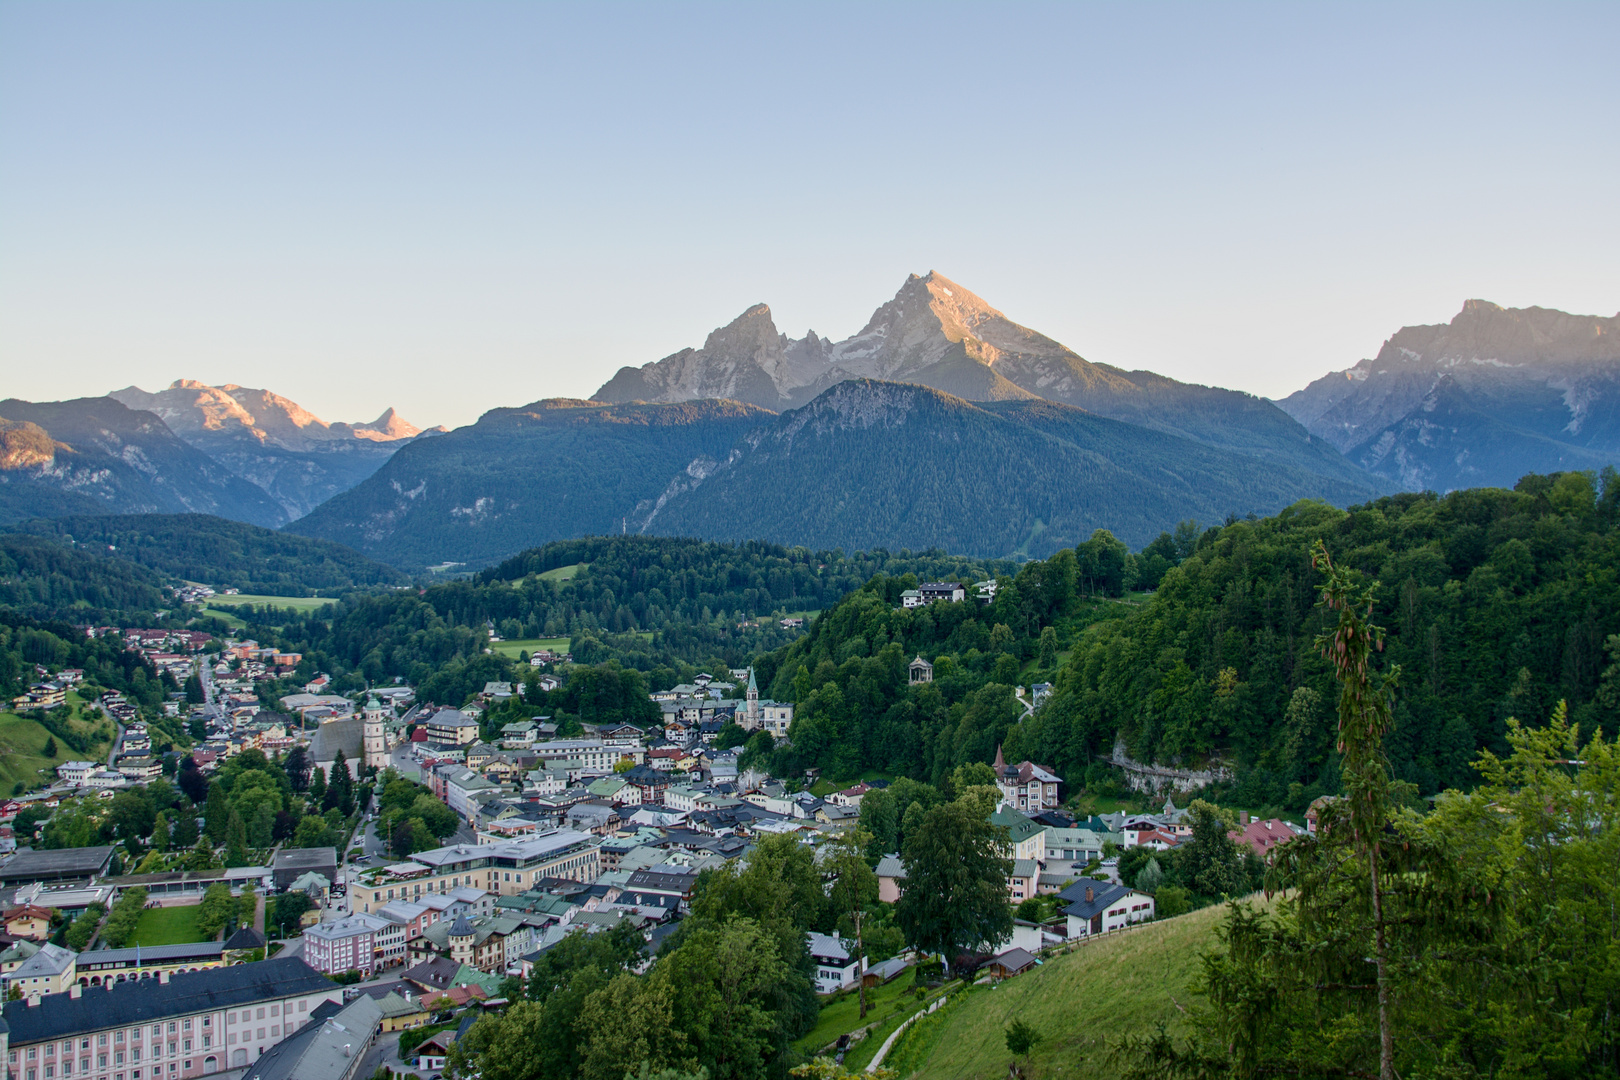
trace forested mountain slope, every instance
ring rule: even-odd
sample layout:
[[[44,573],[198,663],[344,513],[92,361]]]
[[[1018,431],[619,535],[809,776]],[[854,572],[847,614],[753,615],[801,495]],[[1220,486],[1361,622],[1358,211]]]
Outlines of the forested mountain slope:
[[[218,589],[235,588],[244,593],[286,596],[308,596],[370,586],[402,584],[408,580],[402,573],[341,545],[203,514],[135,514],[62,517],[29,521],[11,527],[12,532],[52,538],[86,551],[150,568],[169,578],[210,585]]]
[[[1528,476],[1517,488],[1389,497],[1345,511],[1305,501],[1273,517],[1214,528],[1180,549],[1166,536],[1151,546],[1179,563],[1143,603],[1088,599],[1086,586],[1121,593],[1129,575],[1097,568],[1129,564],[1110,537],[1023,567],[987,608],[969,603],[902,611],[899,580],[880,578],[817,619],[808,636],[760,662],[775,695],[799,702],[790,750],[776,750],[775,764],[785,772],[816,764],[848,777],[872,767],[938,782],[960,763],[987,760],[1002,741],[1009,759],[1034,758],[1078,784],[1121,739],[1137,760],[1190,764],[1219,756],[1239,769],[1238,800],[1302,811],[1312,797],[1338,788],[1333,719],[1338,685],[1313,643],[1323,624],[1307,549],[1320,537],[1338,561],[1380,581],[1375,620],[1390,631],[1380,663],[1399,664],[1403,673],[1388,750],[1397,775],[1429,795],[1445,785],[1468,786],[1479,749],[1503,750],[1507,717],[1539,724],[1563,698],[1584,730],[1620,724],[1620,478],[1610,469],[1595,484],[1589,475]],[[1026,720],[1008,688],[1054,674],[1054,699]],[[936,664],[933,683],[910,687],[904,666],[918,652]]]
[[[864,380],[848,380],[752,433],[723,460],[686,470],[656,499],[641,504],[632,520],[648,532],[739,540],[751,537],[823,547],[920,547],[934,544],[972,555],[1044,554],[1080,541],[1105,527],[1135,546],[1182,518],[1274,511],[1304,496],[1344,503],[1368,497],[1372,488],[1289,467],[1266,465],[1255,459],[1045,401],[1011,401],[977,405],[924,386]]]
[[[161,575],[145,567],[92,552],[80,551],[48,537],[0,533],[0,605],[35,618],[71,617],[98,622],[129,616],[143,624],[152,620],[151,613],[175,606]]]
[[[641,500],[653,498],[695,459],[723,457],[746,432],[771,416],[763,410],[735,402],[709,401],[670,405],[614,405],[556,399],[488,412],[475,424],[405,447],[373,476],[289,526],[288,531],[337,541],[396,566],[420,567],[448,561],[482,566],[547,541],[622,531],[624,518]]]
[[[928,551],[842,554],[752,542],[738,545],[633,536],[556,542],[522,554],[467,580],[434,585],[427,590],[350,596],[332,609],[296,616],[238,611],[255,624],[260,638],[305,653],[314,665],[341,680],[353,673],[373,682],[402,675],[417,684],[434,677],[424,696],[458,705],[488,680],[514,678],[516,655],[485,654],[488,625],[507,641],[560,638],[583,665],[613,660],[652,674],[654,682],[673,686],[676,667],[721,669],[739,666],[802,635],[780,627],[777,614],[813,612],[833,604],[880,571],[978,579],[1011,567]]]
[[[263,525],[278,525],[285,517],[266,493],[177,437],[155,414],[133,410],[109,398],[86,398],[69,401],[36,403],[7,398],[0,407],[0,523],[56,514],[183,512],[208,513]]]

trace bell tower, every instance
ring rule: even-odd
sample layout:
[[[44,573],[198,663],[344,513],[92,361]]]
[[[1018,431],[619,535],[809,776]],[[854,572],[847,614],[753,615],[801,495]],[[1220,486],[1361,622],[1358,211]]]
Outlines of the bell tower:
[[[365,764],[379,771],[387,768],[389,763],[385,735],[385,708],[373,697],[368,700],[363,713],[363,751]]]

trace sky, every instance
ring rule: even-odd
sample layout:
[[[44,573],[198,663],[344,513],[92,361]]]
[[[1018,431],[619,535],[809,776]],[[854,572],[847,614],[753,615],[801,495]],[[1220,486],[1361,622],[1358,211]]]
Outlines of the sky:
[[[1401,325],[1448,321],[1468,298],[1610,316],[1620,309],[1619,4],[1054,4],[32,3],[0,2],[0,395],[47,401],[188,378],[274,389],[328,420],[367,421],[391,405],[416,424],[466,425],[488,408],[591,393],[617,370],[693,346],[755,302],[769,303],[781,331],[847,337],[912,274],[936,270],[1090,360],[1278,397],[1371,354]]]

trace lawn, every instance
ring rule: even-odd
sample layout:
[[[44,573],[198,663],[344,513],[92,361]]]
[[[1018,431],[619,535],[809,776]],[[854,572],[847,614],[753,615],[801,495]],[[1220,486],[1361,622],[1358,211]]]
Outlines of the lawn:
[[[54,779],[56,766],[71,760],[105,761],[109,747],[105,740],[99,741],[82,755],[57,739],[57,755],[53,758],[44,757],[43,750],[52,735],[42,724],[10,712],[0,713],[0,791],[9,791],[18,783],[22,783],[25,790]],[[79,719],[70,722],[75,730],[87,731],[92,727]],[[77,695],[70,695],[70,701],[77,704]]]
[[[825,1047],[840,1036],[869,1025],[880,1024],[882,1029],[873,1046],[879,1045],[897,1023],[926,1005],[926,1000],[919,1002],[914,995],[913,972],[909,969],[888,983],[868,991],[868,1012],[863,1021],[859,1014],[859,997],[857,992],[849,991],[830,999],[823,1005],[815,1027],[794,1044],[801,1052],[810,1053]]]
[[[522,651],[534,652],[544,650],[555,652],[567,652],[569,645],[569,639],[565,637],[525,639],[495,642],[491,646],[496,653],[516,659]]]
[[[558,582],[570,580],[587,568],[588,564],[584,563],[577,563],[570,565],[556,568],[544,572],[538,575],[539,579],[552,582]]]
[[[175,907],[152,908],[143,911],[133,935],[126,943],[126,947],[176,944],[198,942],[206,940],[196,926],[200,905],[187,905]]]
[[[836,779],[823,775],[810,789],[811,793],[822,798],[864,781],[877,780],[893,781],[893,774],[875,770],[867,770],[857,777],[848,779]]]
[[[1054,1075],[1059,1064],[1068,1074],[1099,1080],[1119,1074],[1109,1060],[1112,1045],[1127,1036],[1148,1036],[1162,1023],[1173,1037],[1184,1028],[1184,1009],[1196,1001],[1190,987],[1200,970],[1199,953],[1213,942],[1213,930],[1224,917],[1225,907],[1217,906],[1084,945],[996,988],[974,988],[929,1020],[909,1028],[883,1064],[897,1069],[901,1077],[920,1076],[950,1080],[1004,1077],[1011,1059],[1004,1042],[1005,1027],[1016,1017],[1035,1027],[1042,1037],[1032,1056],[1031,1076]]]
[[[305,612],[316,610],[335,601],[329,598],[313,597],[287,597],[245,594],[215,596],[208,598],[207,606],[211,608],[226,608],[245,605],[259,605]]]

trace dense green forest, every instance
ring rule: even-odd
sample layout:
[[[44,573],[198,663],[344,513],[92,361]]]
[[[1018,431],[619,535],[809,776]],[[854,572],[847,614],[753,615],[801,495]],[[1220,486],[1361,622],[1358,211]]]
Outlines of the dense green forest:
[[[303,652],[310,668],[373,682],[404,676],[434,699],[457,703],[488,680],[513,678],[513,657],[484,654],[489,625],[506,641],[563,638],[579,664],[597,664],[611,659],[648,673],[655,689],[675,684],[700,668],[739,667],[801,635],[781,628],[777,616],[827,607],[876,573],[886,571],[977,579],[997,566],[934,552],[817,552],[760,543],[732,545],[675,539],[611,537],[553,543],[523,554],[469,579],[432,586],[418,593],[356,594],[329,609],[298,615],[283,610],[238,610],[261,638]]]
[[[1025,565],[988,608],[968,604],[904,611],[895,605],[904,580],[877,578],[820,618],[807,636],[761,661],[774,695],[800,703],[790,748],[774,751],[770,763],[785,773],[816,764],[844,777],[873,768],[939,782],[958,764],[987,760],[1001,741],[1009,758],[1041,760],[1075,783],[1106,778],[1110,770],[1096,761],[1122,736],[1136,759],[1187,764],[1220,757],[1236,767],[1241,782],[1221,794],[1247,805],[1302,809],[1314,796],[1337,790],[1332,674],[1311,645],[1324,617],[1314,606],[1319,575],[1310,567],[1308,547],[1321,538],[1338,561],[1379,582],[1377,618],[1390,628],[1385,655],[1403,671],[1388,747],[1395,775],[1426,794],[1475,782],[1472,763],[1481,749],[1504,752],[1507,717],[1542,718],[1562,698],[1585,731],[1620,720],[1620,482],[1607,469],[1600,479],[1584,474],[1527,477],[1514,489],[1392,496],[1344,512],[1314,501],[1296,504],[1275,517],[1209,528],[1189,546],[1165,535],[1133,559],[1107,543]],[[1137,603],[1087,597],[1087,568],[1104,562],[1123,567],[1100,591],[1143,571],[1150,559],[1173,563],[1152,595]],[[1052,673],[1054,699],[1026,720],[1009,687]],[[905,664],[918,652],[936,664],[932,684],[908,686]]]
[[[204,514],[132,514],[64,517],[29,521],[12,527],[12,531],[50,538],[152,569],[165,577],[210,585],[218,589],[230,587],[247,594],[285,596],[335,596],[354,588],[402,584],[407,580],[403,574],[337,543],[304,537]]]
[[[16,611],[0,607],[0,696],[9,699],[39,680],[38,666],[53,672],[70,667],[84,670],[84,682],[76,689],[87,698],[109,689],[124,692],[131,702],[148,711],[160,706],[167,692],[178,689],[171,678],[157,672],[141,655],[124,649],[119,638],[87,638],[82,630],[61,622],[35,620]],[[50,731],[66,740],[71,749],[84,749],[64,722],[69,708],[62,706],[50,712],[37,712]]]
[[[175,603],[161,576],[148,568],[77,549],[43,537],[0,534],[0,605],[38,618],[69,617],[85,622],[102,622],[130,616],[144,625],[154,622],[156,611],[172,608]]]

